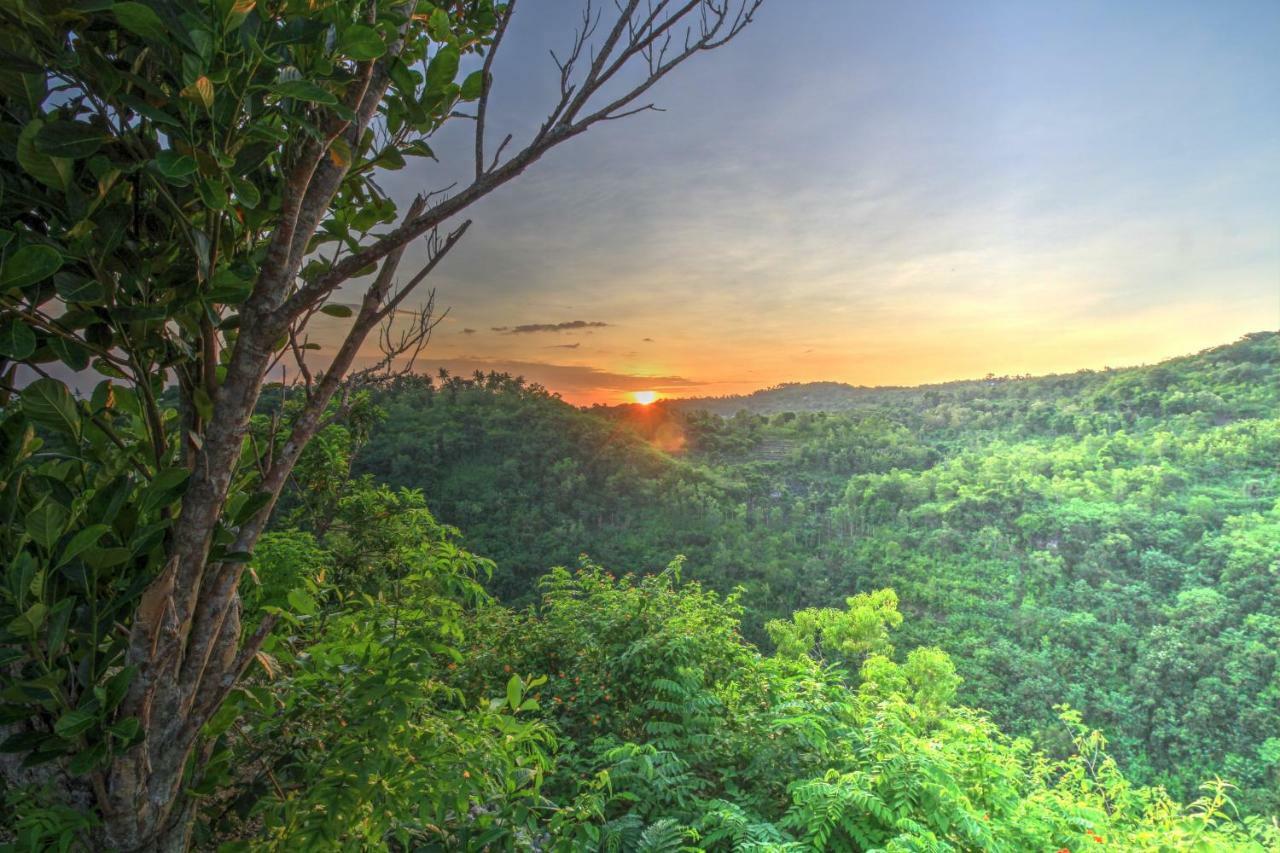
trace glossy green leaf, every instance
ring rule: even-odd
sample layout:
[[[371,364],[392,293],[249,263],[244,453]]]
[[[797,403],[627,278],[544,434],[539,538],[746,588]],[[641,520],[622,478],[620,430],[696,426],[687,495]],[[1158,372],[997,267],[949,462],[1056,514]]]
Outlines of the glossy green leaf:
[[[337,50],[340,54],[359,61],[366,61],[375,59],[383,55],[386,51],[386,45],[376,30],[372,27],[362,24],[352,24],[343,31],[338,41]]]
[[[457,49],[451,45],[446,45],[441,47],[429,62],[426,77],[426,89],[428,94],[435,95],[439,93],[447,86],[453,82],[458,72],[460,61],[460,55]]]
[[[83,370],[89,366],[91,355],[90,350],[80,344],[57,337],[53,337],[48,340],[50,348],[59,360],[68,367],[77,371]]]
[[[63,549],[58,561],[59,566],[66,564],[94,546],[111,528],[106,524],[96,523],[88,526],[77,532]]]
[[[22,318],[11,316],[0,322],[0,356],[13,360],[23,360],[32,355],[36,349],[37,339],[30,327]]]
[[[65,739],[73,739],[93,727],[97,721],[97,714],[87,709],[74,709],[62,715],[54,724],[54,732]]]
[[[38,150],[35,141],[38,134],[44,125],[42,120],[34,119],[24,126],[17,141],[16,152],[17,159],[23,170],[41,183],[55,190],[64,190],[70,183],[74,162],[66,158],[53,157]]]
[[[51,378],[40,378],[20,391],[20,395],[23,411],[31,420],[44,427],[77,437],[80,433],[80,419],[75,402],[64,384]]]
[[[61,120],[45,124],[40,127],[34,138],[35,149],[41,153],[50,156],[71,159],[84,159],[96,152],[109,137],[105,132],[91,125],[82,122]]]
[[[484,88],[484,75],[482,70],[476,70],[468,75],[464,80],[461,86],[461,98],[468,101],[477,100],[483,94]]]
[[[105,294],[103,287],[98,281],[92,278],[65,272],[55,276],[54,282],[56,291],[61,298],[67,302],[97,303],[103,299]]]
[[[334,94],[316,84],[305,80],[292,80],[275,84],[272,89],[278,96],[325,105],[334,105],[339,102]]]
[[[66,529],[69,516],[67,509],[49,498],[47,498],[28,513],[25,520],[25,527],[28,534],[35,542],[46,549],[51,549]]]
[[[172,37],[161,19],[152,8],[143,3],[124,0],[124,2],[116,2],[112,7],[113,14],[120,26],[149,41],[167,43],[171,41]]]
[[[38,244],[30,244],[20,248],[5,258],[0,269],[0,290],[6,290],[27,287],[47,279],[59,270],[63,263],[63,257],[58,250],[50,246]]]
[[[33,638],[43,626],[47,612],[47,607],[42,603],[35,603],[21,614],[10,621],[5,628],[8,632],[22,638]]]
[[[432,39],[442,42],[448,40],[451,34],[450,18],[446,10],[440,6],[436,6],[429,16],[427,30]]]
[[[155,159],[156,166],[165,177],[173,179],[178,179],[186,177],[194,173],[198,168],[196,160],[190,156],[171,149],[167,149],[158,153]]]
[[[88,749],[73,756],[67,765],[68,771],[74,775],[82,775],[87,774],[105,765],[109,757],[108,745],[104,742],[96,744]]]
[[[151,511],[175,500],[185,492],[190,473],[187,469],[179,467],[170,467],[157,472],[139,500],[139,506],[145,511]]]

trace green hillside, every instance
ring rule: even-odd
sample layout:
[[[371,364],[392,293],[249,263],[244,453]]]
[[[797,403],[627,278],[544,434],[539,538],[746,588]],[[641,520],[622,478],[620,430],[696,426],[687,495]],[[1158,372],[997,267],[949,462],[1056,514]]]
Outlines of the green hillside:
[[[385,413],[354,468],[392,486],[420,489],[437,517],[463,530],[469,547],[498,564],[489,588],[506,602],[531,602],[545,567],[576,564],[581,552],[605,566],[657,572],[675,555],[686,556],[684,573],[723,593],[740,587],[744,634],[770,648],[765,623],[803,609],[839,606],[847,596],[886,587],[896,590],[905,619],[900,646],[939,646],[956,661],[962,702],[989,710],[1002,727],[1065,755],[1071,739],[1053,706],[1067,702],[1106,733],[1123,768],[1138,781],[1164,783],[1179,797],[1191,797],[1203,779],[1219,774],[1241,786],[1237,801],[1246,812],[1280,813],[1280,560],[1280,337],[1260,332],[1236,343],[1148,367],[1035,378],[995,378],[910,389],[858,389],[831,384],[785,386],[740,399],[579,410],[508,377],[405,381],[376,400]],[[727,418],[697,410],[706,405],[737,412]]]

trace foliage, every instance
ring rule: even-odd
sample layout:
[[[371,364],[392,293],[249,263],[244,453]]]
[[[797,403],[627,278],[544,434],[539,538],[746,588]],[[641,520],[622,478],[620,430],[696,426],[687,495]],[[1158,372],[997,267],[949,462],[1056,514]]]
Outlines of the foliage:
[[[907,616],[898,646],[942,648],[954,658],[960,700],[989,710],[1001,726],[1065,755],[1072,739],[1051,708],[1068,701],[1109,734],[1116,759],[1132,777],[1194,800],[1201,780],[1220,775],[1241,787],[1234,795],[1244,812],[1277,815],[1277,760],[1266,745],[1280,727],[1280,639],[1275,618],[1280,484],[1273,461],[1280,455],[1280,337],[1262,332],[1233,344],[1151,367],[1036,378],[998,378],[913,389],[861,389],[844,400],[824,386],[794,386],[766,396],[792,404],[807,393],[806,411],[715,415],[685,410],[708,400],[576,411],[540,389],[500,375],[407,382],[377,398],[388,417],[357,455],[355,469],[397,486],[420,485],[438,515],[467,531],[471,547],[499,562],[490,590],[511,603],[529,602],[540,566],[571,564],[584,549],[600,562],[658,572],[673,551],[688,555],[687,572],[722,592],[742,587],[743,633],[757,643],[789,650],[779,629],[833,616],[848,597],[891,586]],[[860,659],[841,663],[856,673]]]
[[[369,424],[359,388],[411,363],[434,328],[433,298],[404,303],[471,225],[457,218],[472,204],[521,174],[549,151],[600,123],[644,111],[632,103],[685,60],[726,44],[750,24],[761,0],[646,6],[633,0],[611,7],[598,39],[592,11],[557,58],[559,86],[546,119],[523,144],[486,153],[486,117],[496,56],[515,2],[403,0],[118,0],[6,0],[0,7],[0,472],[5,570],[0,598],[0,655],[4,664],[0,782],[49,795],[57,806],[93,814],[93,844],[132,851],[187,847],[212,746],[201,734],[267,643],[284,612],[274,596],[299,567],[265,583],[252,631],[242,620],[245,568],[287,482],[296,473],[314,488],[295,494],[290,519],[318,534],[341,507],[342,477],[325,476]],[[474,120],[472,177],[457,192],[418,195],[401,210],[379,183],[384,174],[436,155],[427,140],[456,115]],[[286,360],[296,368],[301,401],[254,420],[264,381]],[[307,327],[320,315],[348,321],[341,342],[317,369]],[[425,260],[407,281],[397,276],[409,243],[426,237]],[[354,370],[358,353],[375,328],[382,357]],[[399,575],[393,546],[369,583]],[[364,281],[356,305],[338,301],[337,290],[350,281]],[[351,559],[334,536],[334,575],[340,583]],[[380,493],[370,500],[394,511],[397,498]],[[70,391],[94,387],[87,401]]]
[[[339,517],[320,543],[304,533],[275,533],[262,542],[254,564],[296,561],[301,541],[308,559],[320,556],[321,569],[285,596],[291,604],[290,630],[263,647],[262,675],[236,693],[209,729],[220,745],[202,787],[210,798],[204,833],[233,838],[255,823],[264,828],[253,849],[316,847],[365,848],[391,842],[406,846],[441,848],[471,847],[512,837],[534,822],[532,811],[552,741],[549,728],[529,716],[538,706],[525,696],[540,680],[512,678],[477,695],[451,688],[445,677],[460,659],[463,611],[486,598],[477,582],[490,566],[457,547],[455,532],[435,524],[417,496],[355,486],[342,502]],[[342,554],[347,542],[338,530],[359,518],[367,535],[392,543],[352,564]],[[363,513],[368,499],[395,507],[382,516]]]
[[[956,685],[949,660],[939,650],[914,650],[901,665],[881,654],[869,658],[860,679],[806,656],[761,656],[735,631],[741,605],[680,581],[680,563],[655,576],[615,578],[588,562],[576,574],[556,569],[542,581],[542,603],[520,613],[494,606],[477,611],[473,643],[456,675],[462,685],[500,682],[507,669],[545,671],[550,677],[539,693],[546,718],[559,734],[559,755],[543,791],[557,806],[551,821],[555,849],[638,849],[661,838],[663,849],[821,850],[825,849],[970,850],[1090,849],[1101,840],[1107,850],[1272,849],[1280,840],[1273,826],[1233,820],[1225,786],[1185,810],[1160,791],[1136,787],[1120,774],[1100,734],[1084,727],[1076,710],[1062,710],[1075,739],[1072,753],[1053,761],[1022,740],[1009,740],[978,712],[952,706],[947,692]],[[871,594],[883,619],[891,611],[892,596]]]

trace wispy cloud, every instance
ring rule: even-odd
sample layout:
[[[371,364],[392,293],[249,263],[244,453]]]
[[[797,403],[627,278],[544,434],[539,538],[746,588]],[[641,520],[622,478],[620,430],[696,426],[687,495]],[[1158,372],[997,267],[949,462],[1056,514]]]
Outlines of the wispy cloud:
[[[570,344],[562,344],[550,345],[544,348],[563,349],[576,349],[581,346],[581,342],[577,342]]]
[[[506,334],[526,334],[531,333],[571,331],[592,328],[600,328],[607,327],[611,324],[601,321],[572,320],[556,323],[525,324],[510,327],[506,326],[499,326],[491,327],[493,331]]]

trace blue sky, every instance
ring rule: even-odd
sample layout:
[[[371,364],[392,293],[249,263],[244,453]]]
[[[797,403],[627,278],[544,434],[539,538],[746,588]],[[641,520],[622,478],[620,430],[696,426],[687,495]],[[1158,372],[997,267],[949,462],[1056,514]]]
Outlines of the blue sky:
[[[513,369],[581,401],[622,399],[626,392],[652,386],[667,394],[722,394],[793,380],[832,379],[866,384],[923,382],[993,373],[1037,373],[1147,362],[1231,340],[1280,323],[1280,3],[835,2],[768,0],[756,24],[727,48],[693,59],[654,91],[664,111],[604,125],[565,145],[473,210],[474,228],[434,276],[440,303],[452,307],[424,359],[424,366]],[[529,133],[554,98],[554,70],[546,50],[566,43],[576,2],[526,0],[496,72],[495,132]],[[387,180],[402,190],[443,186],[465,162],[468,128],[459,126],[436,140],[442,163],[414,167]],[[608,325],[516,334],[492,328],[577,321]]]

